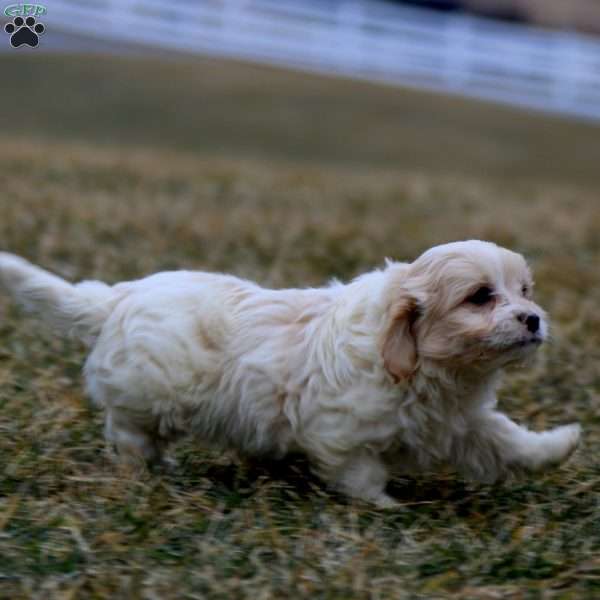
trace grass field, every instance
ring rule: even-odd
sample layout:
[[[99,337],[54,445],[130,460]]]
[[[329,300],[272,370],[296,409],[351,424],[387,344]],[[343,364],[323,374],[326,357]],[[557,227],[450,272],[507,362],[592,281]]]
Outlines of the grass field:
[[[510,373],[502,391],[502,407],[514,418],[536,429],[578,420],[585,426],[585,442],[569,464],[552,473],[494,486],[474,485],[448,473],[394,481],[393,490],[403,508],[385,513],[328,493],[299,460],[282,465],[253,464],[187,443],[177,449],[179,465],[174,473],[150,473],[138,480],[113,465],[103,450],[102,416],[86,404],[81,385],[82,347],[56,337],[0,295],[0,598],[244,599],[303,598],[330,600],[436,598],[477,599],[567,599],[600,597],[600,168],[600,128],[458,100],[213,61],[172,62],[0,55],[3,86],[0,102],[0,245],[71,278],[100,278],[110,282],[179,267],[228,271],[272,286],[320,284],[334,276],[347,278],[380,264],[385,256],[408,259],[439,242],[474,237],[489,239],[525,253],[537,278],[537,300],[551,313],[554,333],[533,370]]]

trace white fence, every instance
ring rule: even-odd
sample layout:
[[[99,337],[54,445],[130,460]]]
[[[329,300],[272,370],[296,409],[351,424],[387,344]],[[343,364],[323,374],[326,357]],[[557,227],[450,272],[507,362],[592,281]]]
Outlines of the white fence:
[[[374,0],[47,0],[48,14],[42,19],[52,28],[70,30],[100,38],[147,44],[189,52],[231,57],[280,65],[305,70],[460,94],[600,120],[600,41],[588,36],[496,22],[453,13],[442,13]]]

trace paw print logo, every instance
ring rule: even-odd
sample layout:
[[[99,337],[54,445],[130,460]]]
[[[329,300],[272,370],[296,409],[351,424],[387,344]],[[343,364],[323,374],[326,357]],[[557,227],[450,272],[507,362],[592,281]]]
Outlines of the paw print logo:
[[[11,45],[15,48],[25,45],[32,47],[36,47],[39,42],[39,36],[45,32],[45,26],[41,23],[37,23],[34,17],[30,16],[25,19],[17,15],[12,22],[5,25],[5,32],[11,35],[10,41]]]

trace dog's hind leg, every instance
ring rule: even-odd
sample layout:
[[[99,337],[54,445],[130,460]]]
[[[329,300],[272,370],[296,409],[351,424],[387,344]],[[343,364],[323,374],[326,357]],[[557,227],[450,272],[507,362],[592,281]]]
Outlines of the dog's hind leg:
[[[107,410],[105,426],[105,436],[108,442],[114,444],[120,457],[127,463],[138,465],[162,463],[162,452],[164,444],[155,434],[155,427],[146,421],[142,421],[127,411],[112,407]]]

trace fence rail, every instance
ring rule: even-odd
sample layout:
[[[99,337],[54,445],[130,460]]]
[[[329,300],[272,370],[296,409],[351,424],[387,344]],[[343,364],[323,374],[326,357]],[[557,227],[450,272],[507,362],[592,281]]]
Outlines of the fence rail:
[[[188,52],[246,59],[317,72],[430,89],[600,120],[600,41],[591,37],[569,32],[552,31],[520,25],[504,24],[454,13],[441,13],[373,0],[132,0],[49,0],[45,21],[54,27],[106,39],[146,44]]]

